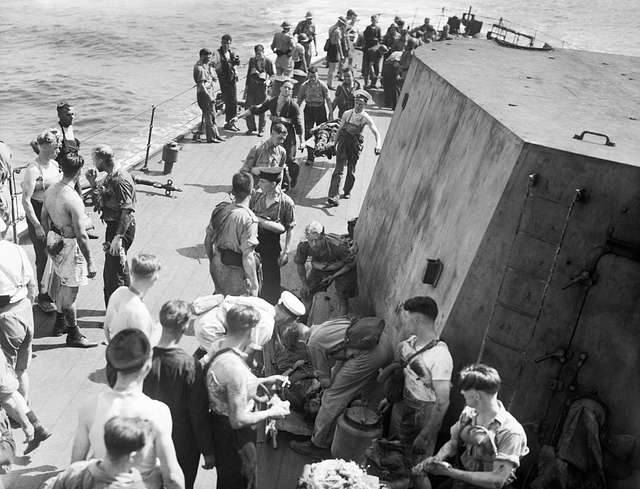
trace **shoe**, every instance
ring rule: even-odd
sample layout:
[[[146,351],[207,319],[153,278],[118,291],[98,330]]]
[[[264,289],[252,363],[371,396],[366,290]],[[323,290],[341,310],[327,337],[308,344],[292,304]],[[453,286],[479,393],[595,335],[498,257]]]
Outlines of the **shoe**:
[[[330,207],[335,207],[339,206],[339,202],[337,197],[329,197],[327,200],[327,206]]]
[[[88,348],[97,347],[98,343],[89,341],[84,335],[75,336],[73,337],[68,333],[66,340],[66,344],[68,347],[83,348]]]
[[[257,136],[259,137],[263,137],[264,135],[264,131],[260,130],[259,132],[258,130]]]
[[[343,199],[350,199],[350,193],[345,193],[340,197]]]
[[[305,165],[308,166],[312,166],[314,162],[314,160],[308,159],[306,160],[305,161]]]
[[[256,133],[252,130],[247,130],[245,133],[245,135],[250,136],[255,134]]]
[[[289,442],[289,447],[295,452],[301,455],[308,456],[317,459],[324,459],[330,457],[330,450],[326,448],[322,448],[315,445],[310,441],[294,441]]]
[[[238,132],[241,130],[234,124],[225,124],[224,129],[234,132]]]
[[[23,453],[25,455],[29,454],[37,448],[38,448],[40,444],[51,436],[51,433],[47,431],[43,426],[37,426],[34,431],[34,435],[33,440],[29,441]]]
[[[226,138],[218,137],[213,139],[217,142],[222,142],[226,141]]]
[[[214,143],[216,144],[222,142],[221,140],[217,139],[213,138],[215,139],[207,140],[207,143]]]

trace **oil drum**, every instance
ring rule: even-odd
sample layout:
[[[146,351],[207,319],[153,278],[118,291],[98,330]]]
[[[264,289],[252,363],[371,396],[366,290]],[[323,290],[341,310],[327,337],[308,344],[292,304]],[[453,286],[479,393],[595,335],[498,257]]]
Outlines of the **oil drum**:
[[[168,143],[163,146],[162,157],[164,164],[164,168],[163,172],[165,175],[171,173],[174,165],[178,159],[178,153],[181,148],[177,142],[173,141]]]
[[[347,408],[342,415],[338,419],[334,437],[331,447],[331,453],[333,457],[347,460],[351,460],[359,464],[365,464],[365,451],[371,444],[373,440],[382,436],[382,428],[379,416],[373,411],[363,406],[353,406]]]

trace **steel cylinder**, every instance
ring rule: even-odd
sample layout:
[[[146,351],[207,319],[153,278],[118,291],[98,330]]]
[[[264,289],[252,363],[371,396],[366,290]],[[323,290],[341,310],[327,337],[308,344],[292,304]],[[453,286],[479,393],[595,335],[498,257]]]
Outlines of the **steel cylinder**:
[[[162,157],[164,164],[164,168],[163,172],[165,175],[171,173],[174,165],[178,160],[178,154],[180,150],[180,146],[177,142],[173,141],[168,143],[163,146]]]

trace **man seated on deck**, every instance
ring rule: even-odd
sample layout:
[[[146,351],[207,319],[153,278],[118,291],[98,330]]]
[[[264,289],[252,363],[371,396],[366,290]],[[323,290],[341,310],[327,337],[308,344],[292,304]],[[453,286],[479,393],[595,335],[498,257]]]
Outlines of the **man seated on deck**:
[[[104,430],[104,443],[107,455],[102,459],[96,459],[75,462],[54,477],[46,481],[40,489],[146,489],[141,475],[135,466],[135,459],[144,448],[147,443],[147,439],[151,436],[149,423],[144,419],[115,416],[105,423]]]
[[[515,479],[515,470],[520,466],[520,459],[529,452],[526,434],[522,426],[504,407],[497,397],[501,382],[500,377],[496,369],[483,364],[474,364],[461,369],[459,387],[467,405],[463,410],[458,421],[451,427],[451,439],[442,446],[436,455],[427,458],[414,468],[414,473],[421,474],[427,473],[451,478],[453,489],[490,488],[498,489],[509,486]],[[460,461],[460,468],[455,468],[449,463],[445,461],[450,458]]]
[[[307,348],[320,387],[324,388],[320,408],[315,419],[313,434],[310,441],[301,442],[293,441],[289,445],[295,452],[319,458],[328,458],[338,417],[349,405],[352,401],[360,396],[374,397],[378,387],[377,378],[379,370],[389,364],[393,358],[393,350],[392,339],[385,326],[382,331],[377,344],[371,349],[365,350],[350,348],[343,348],[347,330],[353,323],[349,318],[341,317],[309,328],[299,329],[302,341],[306,340]],[[376,318],[361,318],[360,321],[383,321]]]
[[[255,249],[258,244],[258,220],[254,213],[249,209],[249,203],[253,187],[253,177],[245,173],[236,173],[232,179],[232,192],[233,202],[223,202],[217,205],[213,211],[206,232],[204,247],[210,262],[210,273],[215,286],[215,292],[227,295],[244,295],[257,296],[260,289],[259,275],[260,263]]]
[[[48,188],[45,194],[41,220],[46,235],[48,255],[60,285],[55,298],[57,310],[54,328],[54,336],[67,333],[66,346],[85,348],[98,346],[96,342],[90,342],[80,331],[77,324],[76,301],[79,287],[89,284],[87,278],[95,278],[96,270],[89,248],[89,238],[86,230],[87,218],[84,211],[84,204],[81,197],[74,189],[84,163],[83,157],[70,155],[62,159],[60,165],[63,175],[62,180]],[[51,289],[49,293],[53,297]]]
[[[346,239],[339,235],[331,233],[325,233],[324,227],[317,221],[313,221],[305,227],[305,239],[298,244],[294,261],[296,265],[297,272],[302,284],[301,294],[309,303],[315,293],[327,290],[331,283],[334,282],[339,302],[338,314],[346,314],[348,310],[348,299],[356,295],[357,285],[355,254],[355,248],[351,247]],[[312,263],[308,274],[306,267],[307,260]]]
[[[142,393],[143,382],[151,367],[151,346],[145,334],[138,329],[125,329],[115,335],[107,347],[106,354],[107,360],[117,372],[117,379],[113,388],[107,389],[92,397],[80,408],[77,428],[73,443],[71,462],[86,460],[90,452],[94,458],[104,458],[106,454],[104,435],[105,423],[114,416],[137,417],[147,420],[151,426],[151,434],[135,463],[135,468],[139,470],[147,489],[184,489],[184,476],[178,463],[171,435],[172,431],[172,418],[168,407],[162,402],[153,400]]]

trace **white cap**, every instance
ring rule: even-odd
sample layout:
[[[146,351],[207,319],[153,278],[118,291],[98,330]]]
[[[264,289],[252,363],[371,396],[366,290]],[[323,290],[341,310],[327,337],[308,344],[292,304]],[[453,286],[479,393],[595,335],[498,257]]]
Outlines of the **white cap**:
[[[301,300],[289,291],[283,291],[280,297],[279,304],[283,306],[286,310],[294,316],[299,317],[304,315],[306,311],[305,307]]]

